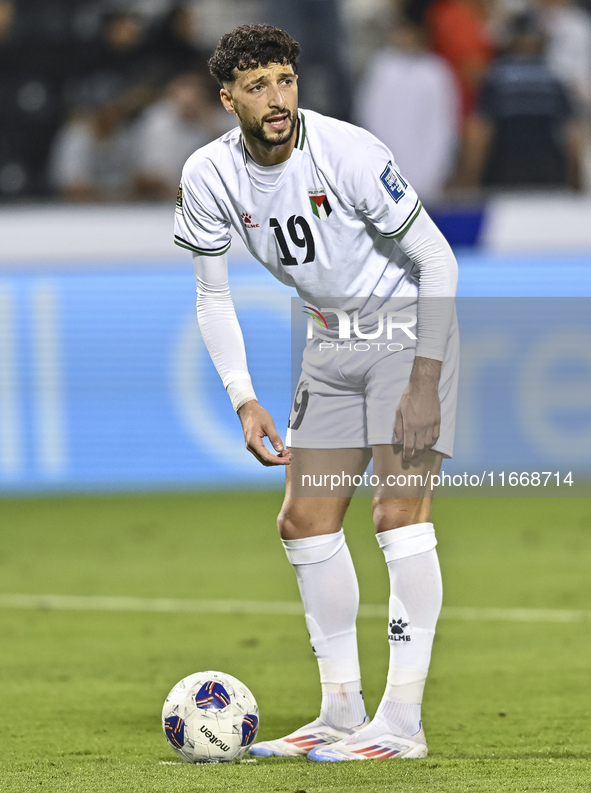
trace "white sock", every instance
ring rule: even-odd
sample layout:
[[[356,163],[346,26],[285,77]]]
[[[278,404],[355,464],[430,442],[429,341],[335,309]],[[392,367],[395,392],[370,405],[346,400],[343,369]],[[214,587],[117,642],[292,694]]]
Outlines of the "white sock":
[[[359,602],[358,582],[342,528],[338,533],[294,540],[283,540],[288,559],[294,566],[303,603],[311,643],[318,661],[322,690],[321,722],[336,728],[350,729],[362,723],[366,715],[362,694],[355,623]]]
[[[437,555],[434,529],[432,523],[421,523],[379,533],[376,538],[384,553],[390,575],[389,626],[390,659],[386,690],[374,719],[376,729],[410,737],[421,731],[421,703],[428,670],[437,619],[441,608],[442,596],[441,574]]]

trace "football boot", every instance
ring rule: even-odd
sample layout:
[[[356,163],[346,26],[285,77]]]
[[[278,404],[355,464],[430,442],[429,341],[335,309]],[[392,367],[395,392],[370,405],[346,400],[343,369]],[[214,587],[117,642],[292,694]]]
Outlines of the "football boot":
[[[313,749],[331,745],[351,736],[357,730],[361,729],[369,724],[369,717],[366,717],[363,723],[357,727],[350,729],[337,729],[327,725],[318,719],[286,736],[275,740],[261,742],[253,744],[249,750],[249,754],[258,757],[267,757],[271,756],[288,757],[306,756]]]
[[[386,760],[399,759],[423,758],[427,757],[428,751],[424,731],[422,729],[412,737],[404,737],[395,735],[386,731],[378,735],[372,730],[374,737],[365,739],[361,730],[329,745],[319,746],[309,751],[307,759],[314,762],[336,762],[353,760],[382,759]]]

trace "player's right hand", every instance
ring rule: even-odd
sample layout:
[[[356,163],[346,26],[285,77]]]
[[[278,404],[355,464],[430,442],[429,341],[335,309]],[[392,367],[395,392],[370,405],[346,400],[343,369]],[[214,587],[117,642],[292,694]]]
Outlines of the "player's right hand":
[[[407,387],[404,391],[397,409],[394,430],[395,443],[403,446],[403,460],[409,462],[418,458],[424,451],[433,447],[439,438],[441,418],[441,410],[438,390],[441,368],[441,361],[420,357],[416,357]]]
[[[283,465],[289,465],[291,460],[291,453],[285,449],[282,440],[277,432],[271,415],[254,399],[242,405],[238,410],[238,415],[241,421],[244,433],[246,447],[264,466]],[[268,437],[277,454],[272,454],[266,447],[263,440],[264,437]]]

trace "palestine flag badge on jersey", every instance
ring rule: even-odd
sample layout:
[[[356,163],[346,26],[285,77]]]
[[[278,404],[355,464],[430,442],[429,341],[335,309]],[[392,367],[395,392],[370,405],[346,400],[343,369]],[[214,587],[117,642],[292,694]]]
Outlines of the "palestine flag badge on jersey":
[[[325,190],[321,189],[316,190],[308,190],[311,205],[313,213],[321,220],[327,220],[332,211]]]

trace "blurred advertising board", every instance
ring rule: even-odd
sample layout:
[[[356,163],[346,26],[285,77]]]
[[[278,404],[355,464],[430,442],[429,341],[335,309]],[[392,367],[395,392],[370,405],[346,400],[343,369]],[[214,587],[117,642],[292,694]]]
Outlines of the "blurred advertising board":
[[[201,339],[195,315],[195,287],[189,262],[176,261],[137,266],[48,267],[28,269],[5,268],[0,274],[0,493],[120,489],[280,487],[284,472],[262,468],[244,448],[240,425]],[[591,471],[591,297],[555,296],[556,281],[548,275],[556,269],[552,262],[479,260],[472,254],[460,258],[460,297],[458,304],[462,349],[458,421],[454,459],[445,463],[446,472],[469,472],[555,470]],[[245,338],[252,378],[260,401],[271,413],[282,436],[288,423],[291,395],[290,290],[275,282],[259,265],[232,265],[231,288]],[[565,262],[560,283],[563,294],[591,295],[591,266],[582,258]],[[504,291],[518,296],[493,297],[500,284],[508,285]]]

